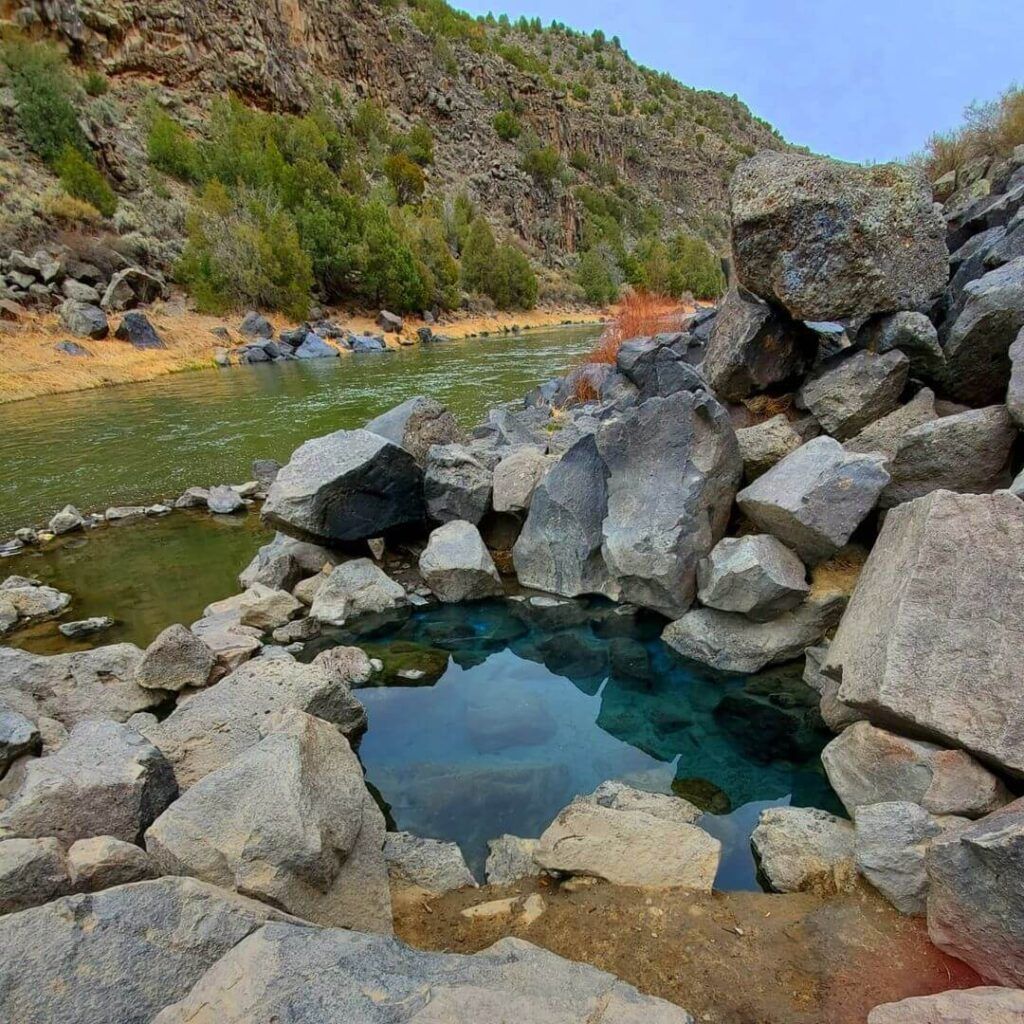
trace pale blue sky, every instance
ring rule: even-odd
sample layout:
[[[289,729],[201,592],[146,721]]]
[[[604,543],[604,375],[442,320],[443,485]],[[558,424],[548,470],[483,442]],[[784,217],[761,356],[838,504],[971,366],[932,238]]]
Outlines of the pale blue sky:
[[[501,0],[493,6],[481,0],[452,3],[477,15],[488,12],[540,17],[547,25],[553,18],[583,30],[602,29],[609,38],[617,34],[634,59],[655,69],[668,71],[687,85],[737,94],[755,113],[773,123],[788,140],[844,159],[881,161],[906,156],[920,148],[931,132],[956,126],[965,105],[974,99],[991,100],[1014,81],[1024,85],[1024,0],[785,0]]]

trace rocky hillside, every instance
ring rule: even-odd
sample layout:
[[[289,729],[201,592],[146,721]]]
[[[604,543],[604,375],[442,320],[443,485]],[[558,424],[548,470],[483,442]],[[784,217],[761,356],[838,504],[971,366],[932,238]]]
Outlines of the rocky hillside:
[[[18,103],[8,87],[0,91],[1,242],[7,250],[46,243],[70,224],[89,233],[114,233],[129,260],[168,269],[180,252],[192,190],[152,165],[148,151],[154,108],[169,114],[190,138],[202,139],[209,130],[211,104],[233,92],[252,108],[296,114],[315,110],[346,126],[362,101],[371,100],[386,112],[389,130],[399,134],[421,125],[432,135],[433,153],[424,163],[425,199],[450,203],[463,192],[484,212],[498,236],[515,242],[541,272],[541,294],[575,280],[580,251],[599,248],[604,254],[593,272],[616,283],[647,273],[660,274],[658,243],[681,231],[721,247],[727,232],[727,184],[734,166],[758,149],[785,147],[776,133],[735,98],[691,89],[633,62],[617,40],[534,23],[469,18],[437,0],[377,3],[366,0],[291,0],[274,8],[244,0],[204,0],[199,4],[61,1],[0,4],[0,15],[30,39],[57,40],[69,53],[79,121],[97,166],[116,191],[116,212],[92,225],[62,204],[59,186],[18,128]],[[355,158],[374,186],[379,165],[365,136]]]

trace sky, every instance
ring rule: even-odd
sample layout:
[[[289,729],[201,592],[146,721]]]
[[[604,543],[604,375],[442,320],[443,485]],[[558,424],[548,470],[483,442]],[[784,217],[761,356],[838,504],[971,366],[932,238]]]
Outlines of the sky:
[[[1012,83],[1024,84],[1024,0],[881,0],[496,0],[495,6],[481,0],[449,1],[473,14],[506,13],[513,18],[539,16],[545,25],[554,19],[586,31],[601,27],[609,39],[616,34],[634,59],[659,71],[668,71],[685,84],[738,95],[755,114],[771,122],[788,141],[844,160],[880,162],[905,157],[921,149],[931,133],[956,127],[968,102],[994,99]]]

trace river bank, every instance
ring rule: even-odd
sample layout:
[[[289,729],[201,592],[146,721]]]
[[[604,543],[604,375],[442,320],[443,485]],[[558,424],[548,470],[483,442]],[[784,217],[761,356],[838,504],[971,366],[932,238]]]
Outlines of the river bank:
[[[215,350],[243,339],[237,330],[242,313],[221,317],[191,312],[180,297],[154,303],[143,310],[167,346],[162,349],[139,349],[111,337],[103,340],[74,339],[86,355],[70,356],[55,347],[70,336],[56,313],[28,313],[16,323],[0,322],[0,404],[150,380],[182,371],[217,368],[214,359]],[[427,326],[453,340],[492,335],[518,327],[522,329],[550,328],[569,324],[596,324],[605,321],[607,313],[597,308],[555,306],[511,313],[450,313],[431,326],[420,318],[405,318],[402,333],[385,336],[390,348],[419,344],[416,331]],[[327,310],[324,316],[355,334],[380,333],[374,318],[370,313]],[[277,314],[267,316],[277,334],[296,325]],[[226,330],[228,335],[213,333]]]

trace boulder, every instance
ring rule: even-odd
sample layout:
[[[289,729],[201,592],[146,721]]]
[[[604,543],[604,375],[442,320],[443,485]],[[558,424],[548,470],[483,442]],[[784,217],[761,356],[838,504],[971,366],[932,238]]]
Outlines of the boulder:
[[[616,358],[616,366],[622,377],[636,388],[639,402],[652,397],[667,397],[681,390],[695,390],[707,386],[701,372],[693,365],[700,357],[690,350],[688,335],[676,334],[629,340],[620,346]]]
[[[806,582],[804,564],[787,548],[773,537],[766,535],[747,535],[739,538],[723,538],[698,565],[698,598],[702,604],[724,611],[738,612],[757,622],[766,622],[795,607],[806,597],[810,588]]]
[[[428,517],[436,522],[445,523],[455,520],[464,520],[477,525],[490,509],[493,473],[463,445],[452,443],[431,446],[427,454],[424,475],[424,494]]]
[[[116,644],[75,653],[46,656],[0,646],[0,700],[35,722],[40,716],[55,719],[69,728],[84,720],[102,717],[124,722],[134,713],[159,705],[168,697],[165,691],[141,688],[134,679],[143,653],[132,644]]]
[[[824,644],[819,646],[810,647],[805,650],[805,665],[802,677],[805,683],[820,694],[819,710],[823,721],[833,733],[839,733],[854,723],[864,720],[864,714],[844,704],[838,699],[839,682],[822,672],[822,667],[827,658],[828,646]]]
[[[1007,486],[1011,480],[1010,457],[1018,432],[1005,406],[997,405],[929,420],[903,434],[887,467],[891,479],[878,500],[881,507],[890,508],[940,489],[969,493],[987,493]]]
[[[302,360],[341,357],[338,349],[312,332],[307,332],[302,341],[295,349],[293,354],[296,359]]]
[[[81,620],[77,620],[59,624],[58,629],[62,636],[71,639],[83,639],[110,628],[115,624],[115,620],[108,616],[96,616]]]
[[[704,813],[700,808],[679,796],[641,790],[617,780],[607,780],[599,785],[593,793],[578,797],[578,801],[618,810],[641,811],[668,822],[678,824],[695,824]]]
[[[182,509],[207,507],[207,505],[210,493],[208,489],[199,487],[190,487],[175,500],[174,505],[175,509]]]
[[[736,436],[744,472],[744,478],[747,483],[753,482],[784,458],[802,445],[803,439],[791,425],[786,416],[781,413],[765,421],[736,431]]]
[[[472,523],[456,520],[435,529],[430,535],[427,545],[419,559],[419,569],[425,583],[442,602],[455,602],[476,600],[503,595],[503,588],[499,574],[478,530]]]
[[[922,388],[911,401],[872,423],[844,443],[844,449],[853,452],[882,454],[890,461],[894,458],[905,436],[915,428],[939,418],[936,411],[934,394],[929,388]]]
[[[61,285],[61,292],[66,298],[98,306],[101,300],[100,292],[90,285],[72,278],[66,278]]]
[[[602,555],[620,598],[671,617],[682,615],[695,597],[697,564],[724,534],[742,469],[734,432],[727,413],[717,401],[703,390],[650,399],[602,425],[596,442],[607,471],[607,512],[602,524]]]
[[[66,505],[63,509],[55,514],[49,521],[49,530],[56,535],[61,535],[82,529],[85,524],[85,519],[74,505]]]
[[[165,343],[146,316],[139,312],[128,312],[123,317],[114,334],[115,338],[130,343],[135,349],[163,349],[167,347]]]
[[[241,595],[239,603],[239,621],[242,625],[254,627],[263,632],[268,632],[283,625],[300,614],[304,607],[299,600],[286,591],[274,589],[259,583],[255,583]]]
[[[821,592],[810,596],[796,608],[764,623],[752,621],[744,615],[707,608],[694,609],[667,625],[661,635],[664,642],[682,656],[722,671],[748,674],[759,671],[766,666],[791,660],[800,656],[806,648],[819,643],[827,631],[839,621],[846,603],[845,595],[834,592]]]
[[[511,884],[521,879],[539,875],[541,870],[534,860],[534,853],[538,843],[537,839],[525,838],[506,834],[488,841],[489,852],[485,865],[485,874],[488,885],[502,885]]]
[[[290,659],[267,659],[260,658],[245,663],[214,685],[195,694],[181,704],[165,719],[145,729],[145,733],[172,763],[179,786],[184,790],[211,772],[216,770],[259,742],[261,724],[274,712],[295,708],[336,724],[341,731],[348,733],[365,727],[365,712],[346,683],[320,665],[305,665]]]
[[[541,836],[534,854],[535,862],[545,870],[601,878],[614,884],[651,888],[678,887],[709,892],[714,881],[721,853],[721,843],[695,825],[670,821],[641,810],[623,810],[584,801],[575,801],[562,810]]]
[[[751,844],[761,872],[773,891],[783,893],[812,892],[818,895],[829,895],[850,890],[854,887],[856,876],[854,864],[854,828],[851,823],[819,809],[796,807],[771,807],[762,811],[751,837]]]
[[[422,491],[422,472],[408,452],[380,436],[365,430],[343,430],[307,441],[297,449],[272,484],[261,512],[263,520],[299,539],[322,543],[360,540],[377,536],[390,528],[421,523],[425,515]]]
[[[254,479],[258,482],[262,489],[267,490],[275,480],[281,468],[281,464],[277,461],[273,459],[254,459],[251,465],[251,472]]]
[[[272,924],[232,949],[189,993],[156,1017],[152,1024],[185,1024],[205,1017],[220,1024],[267,1024],[284,1019],[307,1024],[429,1024],[484,1024],[512,1020],[533,1024],[567,1024],[585,1021],[606,1024],[693,1024],[693,1018],[680,1008],[656,998],[639,994],[633,987],[589,965],[571,962],[519,939],[506,938],[474,956],[422,952],[390,939],[333,929],[312,930]]]
[[[1024,328],[1022,328],[1008,352],[1011,363],[1011,372],[1006,395],[1006,408],[1015,425],[1019,428],[1024,427]]]
[[[919,307],[945,286],[949,268],[943,219],[932,205],[930,187],[919,170],[903,163],[864,167],[809,155],[764,150],[737,168],[730,189],[733,267],[739,283],[760,297],[785,307],[796,320],[831,321]]]
[[[953,399],[973,405],[990,404],[1004,400],[1011,371],[1009,348],[1024,325],[1024,256],[989,272],[964,287],[965,302],[962,310],[950,329],[944,349],[946,363],[942,379],[943,386]]]
[[[349,686],[360,686],[369,680],[374,670],[370,659],[361,648],[348,646],[337,646],[320,652],[313,660],[313,664],[326,672],[335,682]]]
[[[239,333],[248,338],[256,338],[271,339],[274,335],[274,329],[269,320],[251,309],[245,315],[239,325]]]
[[[204,641],[181,624],[173,624],[162,631],[147,648],[136,670],[135,680],[141,687],[175,692],[186,689],[200,688],[206,685],[213,670],[215,661],[213,653]]]
[[[264,721],[263,739],[190,787],[146,832],[146,847],[156,867],[165,874],[190,875],[225,888],[238,890],[315,923],[391,934],[391,907],[383,849],[385,834],[383,816],[364,784],[362,768],[345,739],[332,724],[291,708]],[[253,836],[253,822],[258,822],[258,837]]]
[[[392,579],[370,559],[361,558],[342,563],[333,569],[317,592],[310,608],[310,615],[321,622],[332,625],[344,625],[346,621],[364,614],[374,614],[405,606],[408,602],[408,596],[404,588]]]
[[[105,312],[97,306],[71,299],[67,299],[59,308],[61,325],[73,335],[98,340],[106,338],[109,332],[109,326]]]
[[[910,915],[925,914],[928,883],[926,868],[926,853],[931,841],[946,829],[964,827],[969,823],[963,818],[936,818],[914,802],[889,801],[857,807],[854,813],[856,862],[858,870],[899,912]]]
[[[260,583],[274,589],[293,590],[304,577],[319,573],[326,567],[332,568],[341,560],[338,554],[320,546],[293,539],[278,532],[270,543],[262,546],[249,564],[238,577],[240,585],[247,588],[256,583]]]
[[[163,283],[159,278],[136,267],[129,267],[114,273],[111,277],[100,304],[105,311],[122,311],[143,303],[151,303],[160,297],[164,289]]]
[[[938,948],[968,963],[985,979],[1018,988],[1024,986],[1024,889],[1019,882],[1024,875],[1024,799],[1020,799],[963,829],[951,829],[931,841],[926,860],[928,876],[927,918],[929,938]]]
[[[909,361],[901,351],[893,350],[881,355],[861,350],[848,357],[841,357],[826,364],[799,389],[796,400],[798,407],[807,409],[815,416],[823,431],[839,440],[846,440],[895,409],[908,377]]]
[[[540,446],[524,445],[513,450],[499,461],[493,471],[493,485],[492,504],[496,512],[524,513],[529,510],[534,490],[553,460],[548,458]]]
[[[385,333],[393,333],[397,334],[401,333],[404,328],[404,321],[402,317],[383,309],[379,311],[377,319],[377,326]]]
[[[1009,493],[966,495],[937,491],[891,510],[860,576],[829,652],[826,670],[841,682],[838,697],[882,725],[921,734],[970,751],[985,762],[1024,777],[1024,695],[1020,688],[1018,667],[1024,657],[1024,638],[1019,627],[1024,610],[1024,503]]]
[[[422,396],[415,396],[366,423],[364,429],[384,438],[412,455],[418,465],[423,466],[431,446],[461,441],[461,432],[452,414],[440,403],[433,399]]]
[[[54,836],[65,844],[98,835],[107,835],[136,843],[147,827],[178,793],[171,766],[157,748],[132,728],[107,720],[81,722],[72,729],[68,740],[57,752],[29,763],[20,785],[0,815],[0,837],[35,838]]]
[[[352,352],[359,354],[379,354],[387,351],[387,346],[381,338],[367,335],[353,335],[349,342]]]
[[[466,887],[476,887],[477,883],[467,865],[460,849],[456,843],[420,837],[407,832],[387,832],[384,848],[384,855],[391,881],[406,886],[416,886],[432,893],[440,894]]]
[[[763,531],[772,535],[794,550],[808,565],[824,561],[846,544],[856,528],[874,507],[882,490],[889,481],[883,458],[877,455],[847,452],[838,441],[824,436],[811,439],[741,491],[736,497],[740,509]]]
[[[701,370],[711,389],[722,401],[738,401],[750,395],[798,379],[813,361],[817,346],[817,338],[813,331],[745,291],[733,289],[726,296],[712,327]]]
[[[849,814],[861,806],[883,802],[908,801],[918,804],[925,810],[937,815],[958,815],[968,818],[982,817],[1013,799],[1002,781],[962,750],[949,750],[930,742],[910,739],[861,721],[847,729],[824,748],[821,758],[830,782]]]
[[[98,836],[79,840],[72,844],[67,853],[67,866],[73,890],[77,892],[93,892],[147,879],[153,876],[153,868],[145,851],[138,846],[110,836]]]
[[[0,915],[9,914],[46,903],[71,892],[72,888],[61,844],[54,838],[0,839]],[[3,1005],[3,998],[0,994],[0,1010]]]
[[[15,760],[25,754],[38,753],[42,742],[38,726],[20,713],[6,709],[0,703],[0,778]]]
[[[219,514],[231,514],[245,509],[245,504],[242,498],[234,489],[227,485],[219,485],[210,488],[207,495],[207,506],[211,512]]]
[[[148,1024],[161,1008],[185,996],[203,973],[244,938],[268,920],[286,920],[286,915],[255,901],[188,878],[163,878],[95,893],[67,897],[0,919],[0,1019],[13,1022],[59,1021],[80,1024]]]
[[[867,1024],[1017,1024],[1024,1016],[1024,992],[1014,989],[995,987],[978,987],[909,998],[896,1002],[876,1006],[868,1015]]]
[[[35,621],[50,619],[60,615],[71,604],[71,596],[52,587],[42,585],[36,580],[23,577],[8,577],[0,587],[0,598],[13,609],[16,620]]]
[[[871,352],[881,355],[894,351],[902,352],[909,361],[911,375],[930,380],[936,379],[941,372],[944,362],[944,357],[935,326],[923,313],[912,311],[903,311],[872,318],[858,333],[858,343]]]

